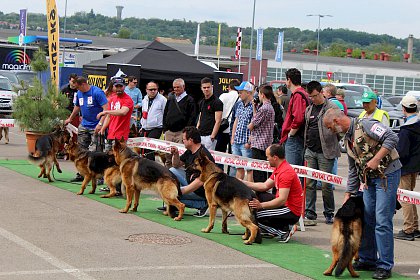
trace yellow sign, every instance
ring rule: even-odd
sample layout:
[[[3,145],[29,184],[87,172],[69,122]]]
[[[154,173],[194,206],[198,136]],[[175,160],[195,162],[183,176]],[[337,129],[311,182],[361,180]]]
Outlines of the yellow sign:
[[[51,80],[53,84],[57,85],[57,89],[59,85],[59,18],[55,0],[47,0],[47,16],[48,38],[49,58],[50,66]]]
[[[103,90],[107,89],[106,88],[107,77],[102,75],[88,75],[88,83],[89,85],[93,85],[98,87],[102,89]]]

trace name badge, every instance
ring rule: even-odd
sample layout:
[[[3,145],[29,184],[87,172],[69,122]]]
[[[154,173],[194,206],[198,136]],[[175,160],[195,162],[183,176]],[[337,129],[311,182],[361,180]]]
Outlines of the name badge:
[[[94,104],[93,103],[93,99],[92,96],[88,96],[87,100],[87,104],[90,105]]]
[[[84,105],[84,101],[83,98],[79,98],[79,105],[82,106]]]

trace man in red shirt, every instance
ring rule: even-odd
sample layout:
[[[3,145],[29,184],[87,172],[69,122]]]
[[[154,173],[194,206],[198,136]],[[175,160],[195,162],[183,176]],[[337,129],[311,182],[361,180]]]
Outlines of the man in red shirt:
[[[301,86],[301,72],[295,68],[291,68],[286,71],[286,87],[292,91],[292,93],[284,122],[282,126],[281,138],[280,143],[285,143],[286,157],[287,162],[293,165],[303,165],[304,157],[304,126],[305,128],[304,117],[305,110],[309,103],[309,98],[307,93]]]
[[[124,92],[125,87],[125,83],[124,78],[117,77],[112,80],[114,83],[114,90],[116,94],[111,97],[109,104],[109,109],[103,111],[97,115],[97,119],[106,114],[106,118],[100,132],[103,136],[107,127],[108,129],[108,139],[107,144],[105,150],[107,151],[111,149],[113,140],[122,138],[127,139],[130,131],[130,120],[134,105],[132,98]]]
[[[255,191],[263,194],[258,195],[258,200],[254,199],[249,202],[249,206],[257,210],[257,219],[258,225],[263,232],[277,238],[280,242],[284,243],[288,242],[293,234],[296,230],[297,226],[295,225],[298,221],[302,212],[303,194],[301,185],[297,175],[292,167],[285,159],[285,151],[282,145],[277,144],[273,144],[266,149],[266,153],[267,159],[272,167],[276,167],[270,178],[263,182],[258,183],[242,181],[249,187]],[[271,189],[275,190],[275,194],[266,192]]]

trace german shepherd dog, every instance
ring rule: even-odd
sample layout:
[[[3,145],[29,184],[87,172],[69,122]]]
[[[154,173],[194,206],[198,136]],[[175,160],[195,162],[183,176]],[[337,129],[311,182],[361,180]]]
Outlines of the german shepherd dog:
[[[246,228],[246,232],[242,237],[245,245],[250,245],[254,242],[258,243],[262,243],[262,236],[256,221],[255,211],[249,207],[248,203],[254,198],[257,198],[254,192],[238,179],[227,175],[211,161],[208,158],[202,150],[195,160],[193,168],[201,172],[200,179],[204,184],[205,194],[210,210],[209,225],[200,231],[208,233],[213,229],[218,206],[222,209],[222,233],[229,233],[227,229],[227,219],[228,211],[232,211],[240,224]]]
[[[37,139],[35,146],[35,152],[31,155],[29,155],[29,160],[34,164],[38,165],[41,170],[38,176],[38,178],[42,177],[47,178],[49,182],[53,182],[50,175],[51,170],[54,163],[56,167],[58,172],[62,174],[56,155],[62,146],[70,141],[70,135],[68,131],[63,127],[57,127],[51,134],[45,135]]]
[[[132,204],[133,194],[135,199],[132,211],[136,213],[139,203],[140,192],[144,189],[151,189],[155,191],[160,195],[167,206],[167,209],[164,213],[164,215],[169,215],[174,218],[174,220],[179,221],[182,219],[185,207],[185,204],[182,203],[177,199],[181,192],[179,183],[168,169],[156,162],[140,157],[136,154],[127,146],[125,141],[123,139],[119,140],[115,140],[113,148],[115,159],[120,168],[122,178],[122,182],[126,188],[126,192],[127,200],[125,208],[120,210],[121,213],[127,213]],[[179,211],[178,216],[175,217],[175,211],[169,206],[175,206]]]
[[[84,178],[80,191],[76,194],[82,195],[88,184],[90,180],[92,184],[92,188],[89,194],[94,194],[97,186],[97,180],[103,176],[106,169],[116,165],[114,157],[112,153],[109,154],[102,152],[85,150],[80,148],[77,142],[71,141],[65,147],[69,159],[74,162],[75,166],[78,171]],[[113,194],[115,196],[115,188]]]
[[[335,267],[335,277],[339,277],[347,267],[352,277],[360,277],[355,271],[352,264],[353,258],[358,259],[358,251],[360,246],[363,227],[364,205],[362,196],[351,196],[336,213],[332,229],[331,241],[333,257],[331,265],[323,274],[330,277]]]

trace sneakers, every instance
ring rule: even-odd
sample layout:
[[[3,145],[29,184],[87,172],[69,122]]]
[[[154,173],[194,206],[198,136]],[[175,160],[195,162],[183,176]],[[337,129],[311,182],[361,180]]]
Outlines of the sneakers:
[[[157,210],[160,211],[166,211],[166,206],[160,206],[162,207],[158,207]]]
[[[70,182],[82,182],[84,180],[83,176],[82,176],[78,173],[77,173],[75,178],[71,179]]]
[[[109,192],[110,190],[108,186],[106,186],[99,189],[101,192]]]
[[[295,232],[296,232],[297,228],[297,225],[293,225],[291,230],[287,232],[281,236],[278,237],[278,242],[283,243],[287,243]]]
[[[326,219],[325,223],[328,224],[333,224],[334,220],[334,217],[332,216],[327,216],[325,217]]]
[[[208,213],[208,206],[205,207],[200,209],[192,216],[197,217],[203,217],[207,215]]]
[[[419,230],[415,230],[413,233],[415,238],[420,238],[420,231]]]
[[[304,221],[304,225],[307,226],[316,226],[317,224],[317,223],[316,219],[311,219],[306,216],[305,215]]]
[[[405,230],[400,230],[398,233],[394,234],[394,238],[397,239],[409,241],[414,241],[415,239],[415,237],[414,232],[409,234],[404,231]]]
[[[375,271],[376,269],[376,265],[363,263],[359,261],[355,261],[353,264],[353,266],[354,270],[359,271]]]
[[[382,268],[377,268],[373,275],[372,276],[373,279],[387,279],[392,277],[392,275],[391,270],[387,270]]]

